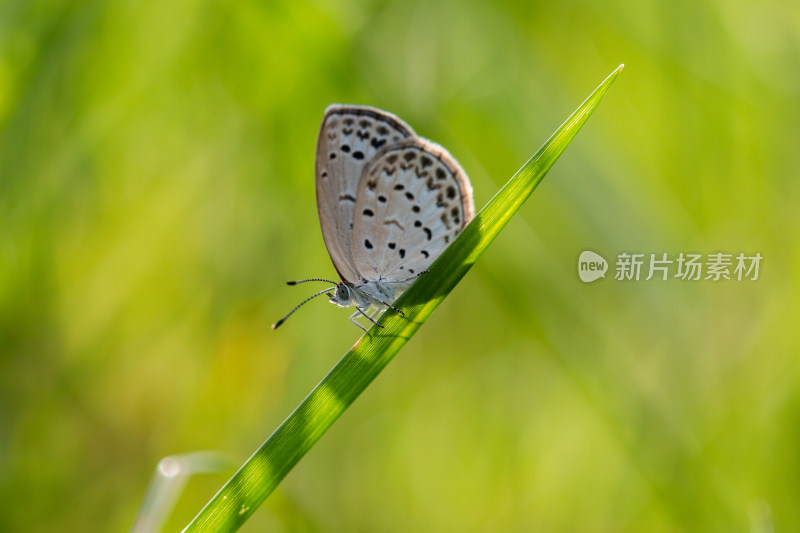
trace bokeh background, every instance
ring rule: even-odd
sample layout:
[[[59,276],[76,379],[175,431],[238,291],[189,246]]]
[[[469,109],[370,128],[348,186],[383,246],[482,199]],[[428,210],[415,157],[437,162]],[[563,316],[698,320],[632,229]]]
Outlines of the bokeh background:
[[[800,289],[800,133],[800,4],[788,2],[656,1],[633,2],[219,1],[3,1],[0,7],[0,503],[1,531],[124,531],[130,528],[158,459],[175,453],[218,449],[240,465],[360,336],[343,311],[317,300],[275,332],[269,326],[312,290],[284,286],[284,279],[335,275],[321,238],[314,204],[314,144],[324,108],[334,102],[369,104],[392,111],[454,153],[470,176],[481,207],[607,74],[624,61],[625,69],[600,107],[517,217],[397,358],[309,453],[245,526],[244,531],[800,531]],[[613,259],[620,252],[762,253],[758,282],[598,281],[588,286],[577,279],[577,257],[586,248]],[[192,479],[168,521],[168,531],[182,528],[229,476],[233,469]]]

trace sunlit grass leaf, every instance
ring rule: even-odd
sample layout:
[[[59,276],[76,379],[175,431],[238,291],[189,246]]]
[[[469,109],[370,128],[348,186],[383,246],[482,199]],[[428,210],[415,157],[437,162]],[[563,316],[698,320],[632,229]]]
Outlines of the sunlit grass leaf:
[[[379,321],[383,329],[375,326],[345,355],[280,426],[205,506],[184,531],[232,531],[239,528],[302,457],[392,359],[461,279],[520,208],[596,108],[622,68],[621,64],[598,87],[488,203],[430,267],[429,273],[421,277],[396,301],[395,306],[403,310],[405,317],[388,310]]]

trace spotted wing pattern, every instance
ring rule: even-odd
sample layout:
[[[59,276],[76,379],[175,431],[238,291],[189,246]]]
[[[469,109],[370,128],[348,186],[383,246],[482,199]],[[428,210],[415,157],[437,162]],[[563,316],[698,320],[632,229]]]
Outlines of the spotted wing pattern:
[[[316,191],[318,211],[324,240],[333,264],[343,281],[357,284],[361,278],[356,267],[350,246],[353,227],[353,214],[358,194],[359,181],[365,167],[379,150],[415,136],[413,130],[401,120],[393,115],[371,107],[332,105],[326,109],[317,144],[316,159]]]
[[[412,279],[431,264],[475,215],[471,186],[465,172],[450,154],[439,145],[418,137],[412,137],[382,148],[377,152],[362,172],[354,206],[353,225],[350,243],[354,264],[362,281],[398,282]]]

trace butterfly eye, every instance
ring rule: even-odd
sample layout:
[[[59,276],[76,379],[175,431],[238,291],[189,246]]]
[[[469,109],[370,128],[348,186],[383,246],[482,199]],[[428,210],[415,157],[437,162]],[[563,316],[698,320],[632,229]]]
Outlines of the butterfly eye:
[[[339,299],[344,301],[349,300],[349,290],[348,288],[345,284],[342,283],[338,284],[336,290],[337,296]]]

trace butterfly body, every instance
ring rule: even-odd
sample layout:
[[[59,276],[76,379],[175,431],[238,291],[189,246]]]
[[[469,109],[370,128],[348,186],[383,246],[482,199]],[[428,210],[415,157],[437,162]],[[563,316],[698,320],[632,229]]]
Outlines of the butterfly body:
[[[378,281],[369,281],[358,286],[348,283],[342,282],[338,283],[335,290],[330,298],[330,302],[340,307],[349,307],[354,305],[363,309],[369,308],[382,309],[388,307],[387,303],[393,302],[399,294],[408,287],[410,283],[400,283],[396,282],[391,284]]]
[[[333,105],[326,108],[317,143],[315,173],[317,204],[323,238],[334,266],[342,281],[319,293],[328,295],[331,302],[341,307],[356,306],[351,321],[364,329],[354,318],[363,315],[375,323],[365,310],[393,308],[392,303],[433,262],[474,216],[472,189],[466,174],[453,157],[442,147],[417,135],[407,124],[394,115],[372,107],[349,105]]]

